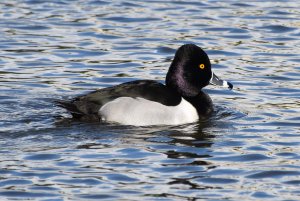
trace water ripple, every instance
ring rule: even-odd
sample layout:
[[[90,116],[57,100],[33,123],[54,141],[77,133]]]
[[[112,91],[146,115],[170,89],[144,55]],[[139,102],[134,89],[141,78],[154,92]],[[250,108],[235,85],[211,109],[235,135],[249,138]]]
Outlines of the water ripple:
[[[299,3],[295,1],[255,1],[239,3],[222,0],[200,2],[195,0],[187,1],[154,0],[142,2],[131,1],[81,0],[72,1],[64,0],[43,1],[33,0],[0,2],[0,92],[0,200],[87,200],[92,199],[121,200],[194,200],[198,199],[209,200],[299,200],[300,169],[299,88],[300,63],[299,54]],[[168,68],[177,48],[184,43],[194,43],[204,48],[210,57],[215,73],[234,84],[234,91],[228,91],[209,85],[205,90],[214,102],[215,112],[210,118],[196,123],[177,126],[131,127],[114,124],[93,124],[70,121],[69,114],[54,105],[53,100],[73,97],[100,88],[138,79],[153,79],[163,82]]]

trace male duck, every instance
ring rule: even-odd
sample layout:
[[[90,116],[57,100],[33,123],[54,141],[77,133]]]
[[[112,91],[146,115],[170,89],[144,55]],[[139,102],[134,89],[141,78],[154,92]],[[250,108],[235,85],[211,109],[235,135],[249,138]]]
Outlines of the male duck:
[[[166,76],[166,80],[165,85],[153,80],[139,80],[125,83],[115,86],[97,90],[86,95],[80,96],[68,101],[57,101],[58,105],[70,111],[73,117],[80,120],[95,120],[109,122],[114,122],[127,125],[143,126],[152,125],[176,125],[195,122],[200,118],[209,115],[213,110],[213,105],[209,96],[200,90],[210,83],[227,87],[232,90],[233,85],[220,79],[212,72],[210,60],[205,52],[199,47],[193,44],[187,44],[180,47],[177,51]]]

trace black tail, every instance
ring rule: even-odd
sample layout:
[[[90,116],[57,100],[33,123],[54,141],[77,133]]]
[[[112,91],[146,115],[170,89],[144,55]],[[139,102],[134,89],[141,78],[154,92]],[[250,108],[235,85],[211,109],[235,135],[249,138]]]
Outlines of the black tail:
[[[78,110],[77,106],[70,101],[59,100],[55,100],[54,103],[58,106],[63,108],[67,110],[71,113],[74,118],[81,118],[84,114]]]

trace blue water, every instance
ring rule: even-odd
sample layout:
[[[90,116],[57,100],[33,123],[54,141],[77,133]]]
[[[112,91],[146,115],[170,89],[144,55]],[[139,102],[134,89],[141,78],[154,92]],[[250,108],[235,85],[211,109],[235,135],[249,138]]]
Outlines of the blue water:
[[[300,40],[300,11],[299,2],[295,0],[279,1],[250,1],[246,3],[225,0],[189,1],[170,1],[156,0],[144,1],[52,0],[7,0],[0,3],[0,200],[101,200],[296,200],[300,200]],[[215,103],[215,114],[205,122],[169,127],[131,127],[112,124],[92,124],[68,121],[69,114],[64,110],[55,106],[52,100],[70,98],[97,89],[137,79],[151,79],[163,81],[176,49],[184,43],[195,43],[207,51],[217,75],[233,83],[235,89],[231,91],[211,86],[205,88]]]

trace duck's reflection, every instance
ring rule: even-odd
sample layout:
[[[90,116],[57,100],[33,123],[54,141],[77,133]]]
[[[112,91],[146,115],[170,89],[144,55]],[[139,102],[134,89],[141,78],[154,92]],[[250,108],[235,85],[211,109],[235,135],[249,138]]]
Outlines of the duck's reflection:
[[[206,177],[209,170],[216,167],[212,162],[207,159],[212,157],[212,146],[214,143],[215,134],[214,136],[211,131],[214,126],[213,120],[206,120],[208,121],[174,127],[132,127],[108,124],[104,125],[90,125],[83,133],[89,133],[94,135],[89,138],[93,138],[92,142],[79,145],[76,149],[94,149],[93,154],[102,154],[107,150],[118,150],[114,153],[107,153],[112,158],[105,158],[107,164],[118,164],[113,168],[120,167],[132,167],[134,164],[137,167],[148,167],[151,176],[150,180],[160,179],[166,177],[166,185],[170,185],[174,188],[182,189],[183,187],[189,189],[209,189],[214,187],[197,181],[197,178],[201,178]],[[129,170],[139,174],[145,170],[136,168],[135,170]],[[106,144],[109,137],[113,141]],[[96,129],[102,131],[97,135]],[[103,163],[102,159],[98,163]],[[118,171],[116,168],[114,171]],[[122,172],[125,170],[119,170]]]

